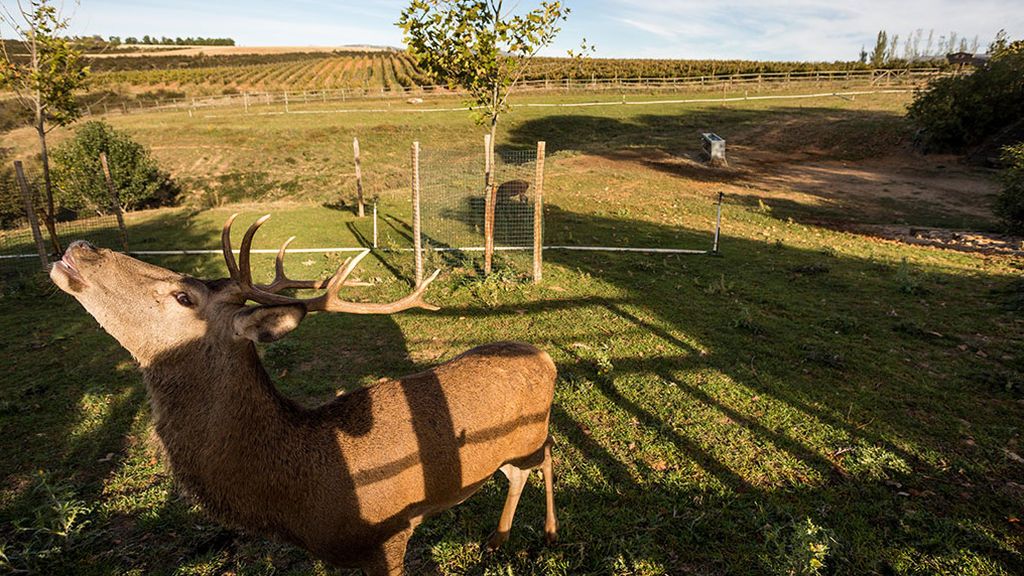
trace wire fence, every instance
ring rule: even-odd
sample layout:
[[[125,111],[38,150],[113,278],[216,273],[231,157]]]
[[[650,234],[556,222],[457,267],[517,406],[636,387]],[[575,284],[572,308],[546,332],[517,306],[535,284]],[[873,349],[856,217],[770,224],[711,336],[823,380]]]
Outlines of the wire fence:
[[[952,75],[959,72],[935,68],[903,69],[824,70],[707,75],[680,77],[640,77],[537,79],[522,81],[517,86],[520,91],[544,93],[605,92],[611,91],[630,92],[654,91],[658,92],[745,89],[773,89],[794,85],[802,86],[853,83],[878,87],[920,85],[938,77]],[[281,109],[285,112],[315,104],[380,100],[386,101],[419,99],[435,95],[464,95],[462,91],[441,85],[371,87],[311,90],[261,91],[238,91],[228,94],[177,98],[139,97],[131,100],[121,99],[117,103],[101,101],[89,104],[84,111],[85,115],[125,114],[156,110],[179,111],[232,107],[253,110]]]
[[[464,150],[454,154],[448,149],[443,150],[424,148],[421,161],[421,204],[423,232],[426,242],[434,248],[452,248],[471,251],[483,250],[484,244],[485,220],[487,205],[487,169],[483,145],[475,153]],[[534,238],[534,180],[536,173],[536,150],[499,149],[495,150],[493,171],[496,190],[494,196],[494,240],[496,249],[533,247]]]
[[[482,259],[485,273],[491,270],[492,256],[518,272],[534,271],[534,279],[539,279],[542,250],[573,251],[615,250],[684,253],[717,253],[717,243],[712,247],[710,230],[717,230],[711,206],[677,207],[681,215],[700,221],[691,229],[659,226],[626,217],[634,207],[621,201],[595,199],[597,211],[572,212],[553,204],[543,208],[543,142],[528,150],[499,146],[492,155],[493,165],[488,165],[485,142],[475,145],[440,142],[420,147],[419,165],[421,238],[427,255],[433,262],[476,266]],[[128,247],[127,233],[117,211],[96,208],[117,206],[116,192],[110,184],[110,196],[95,196],[90,208],[57,210],[54,242],[43,218],[42,183],[37,170],[25,175],[42,239],[37,245],[23,204],[20,218],[5,218],[0,229],[0,281],[39,273],[43,267],[39,257],[40,247],[50,263],[60,257],[59,248],[79,239],[110,248]],[[367,217],[355,218],[339,215],[336,239],[317,251],[368,248],[405,252],[415,247],[414,216],[409,170],[393,171],[395,158],[362,157],[361,181]],[[207,246],[153,244],[142,238],[145,249],[139,255],[218,252]],[[336,203],[325,207],[354,214],[356,182],[346,181]],[[13,176],[0,173],[0,189],[8,191],[21,189]],[[487,228],[492,230],[493,243],[487,242]]]
[[[25,174],[27,185],[30,191],[31,204],[41,237],[43,250],[49,263],[61,257],[56,247],[66,248],[69,243],[76,240],[84,240],[99,246],[122,246],[126,240],[114,207],[118,205],[113,197],[108,196],[102,200],[108,209],[101,211],[85,207],[75,210],[58,206],[54,215],[55,241],[46,225],[41,175],[30,172]],[[3,180],[0,185],[5,206],[5,217],[0,233],[0,278],[5,280],[37,274],[45,267],[39,258],[37,245],[16,174],[12,173],[2,175]]]

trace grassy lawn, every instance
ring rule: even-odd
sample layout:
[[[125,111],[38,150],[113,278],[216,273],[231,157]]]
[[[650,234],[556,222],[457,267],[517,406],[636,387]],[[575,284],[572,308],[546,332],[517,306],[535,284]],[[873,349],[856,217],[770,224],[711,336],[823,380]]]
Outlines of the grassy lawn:
[[[716,192],[727,191],[722,257],[548,251],[543,284],[530,284],[517,257],[501,257],[497,274],[482,280],[473,261],[448,259],[428,298],[443,310],[378,317],[314,314],[290,337],[263,349],[265,362],[284,393],[311,404],[385,376],[406,374],[495,339],[527,340],[549,350],[560,368],[553,417],[561,541],[544,547],[542,483],[532,478],[506,548],[488,555],[481,547],[500,515],[505,480],[496,478],[465,503],[428,521],[416,531],[407,561],[413,574],[1014,574],[1024,572],[1024,445],[1023,259],[896,244],[833,230],[822,223],[841,217],[857,222],[992,226],[985,211],[951,211],[948,196],[893,198],[884,207],[852,200],[827,182],[772,180],[795,163],[869,166],[916,162],[960,177],[986,180],[949,159],[919,158],[907,152],[908,130],[899,116],[907,98],[878,96],[810,102],[516,110],[498,143],[513,149],[548,140],[546,240],[549,244],[708,247]],[[13,567],[48,574],[334,574],[299,550],[217,526],[180,494],[153,449],[146,395],[131,359],[72,299],[44,284],[6,290],[0,302],[0,452],[0,540]],[[408,142],[461,155],[457,141],[474,147],[478,131],[463,114],[390,115],[368,114],[193,118],[164,114],[110,119],[145,143],[189,190],[189,207],[129,215],[133,248],[216,247],[220,224],[231,211],[243,211],[239,224],[273,211],[256,247],[269,248],[296,233],[295,247],[358,246],[368,223],[327,205],[350,197],[350,137],[358,135],[395,243],[402,243]],[[409,254],[382,251],[365,260],[361,275],[377,284],[354,294],[380,300],[406,291],[413,266]],[[702,129],[713,129],[735,142],[733,168],[713,171],[691,162]],[[155,263],[202,277],[226,275],[219,256],[151,257]],[[287,265],[298,276],[326,275],[342,254],[294,254]],[[271,258],[253,259],[269,279]],[[15,147],[31,145],[16,132]]]

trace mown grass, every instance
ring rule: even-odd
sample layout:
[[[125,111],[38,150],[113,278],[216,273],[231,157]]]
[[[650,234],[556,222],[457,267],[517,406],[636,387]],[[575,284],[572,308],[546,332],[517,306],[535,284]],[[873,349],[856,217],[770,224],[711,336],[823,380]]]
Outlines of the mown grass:
[[[501,257],[498,274],[483,280],[473,260],[449,260],[428,298],[444,309],[382,318],[314,314],[289,338],[262,349],[271,373],[285,393],[312,404],[344,389],[422,368],[499,337],[533,342],[550,352],[560,367],[553,418],[561,542],[552,548],[542,545],[543,498],[536,477],[522,500],[510,542],[502,551],[486,555],[480,545],[496,524],[505,480],[492,480],[475,497],[418,528],[407,562],[414,574],[1011,574],[1023,572],[1021,420],[1024,415],[1024,323],[1019,317],[1021,259],[898,245],[802,223],[817,207],[802,206],[781,214],[738,196],[727,200],[722,257],[548,251],[543,284],[530,284],[517,257]],[[71,298],[46,287],[6,293],[0,303],[0,352],[5,372],[0,397],[0,539],[13,566],[51,574],[317,574],[331,572],[298,550],[219,527],[181,496],[148,442],[150,426],[144,391],[128,356]],[[690,140],[671,137],[687,127],[722,122],[745,134],[768,122],[806,118],[795,126],[812,136],[836,114],[853,114],[870,129],[902,134],[891,102],[858,102],[856,110],[816,108],[671,108],[648,122],[626,111],[568,113],[552,119],[516,117],[501,141],[511,147],[543,135],[554,149],[547,176],[547,236],[549,243],[707,247],[716,172],[672,169],[649,160],[689,153]],[[457,121],[403,116],[397,124],[379,117],[196,120],[186,125],[155,117],[122,119],[140,139],[184,147],[163,159],[183,174],[195,146],[222,142],[229,162],[282,166],[280,154],[334,159],[317,174],[294,173],[314,200],[158,211],[129,217],[134,248],[216,247],[219,226],[228,212],[241,210],[240,224],[267,210],[275,214],[257,242],[267,248],[296,233],[296,247],[357,245],[367,223],[318,204],[343,192],[334,183],[351,133],[365,134],[372,155],[400,165],[409,136],[454,141],[467,129]],[[412,267],[408,253],[380,252],[365,261],[363,276],[377,284],[354,294],[380,299],[407,290]],[[225,275],[216,256],[153,258],[162,265],[203,277]],[[287,265],[299,275],[326,274],[343,255],[293,255]],[[842,158],[859,137],[855,131],[828,153]],[[400,223],[402,190],[397,184],[387,204]],[[269,276],[270,258],[254,261]]]

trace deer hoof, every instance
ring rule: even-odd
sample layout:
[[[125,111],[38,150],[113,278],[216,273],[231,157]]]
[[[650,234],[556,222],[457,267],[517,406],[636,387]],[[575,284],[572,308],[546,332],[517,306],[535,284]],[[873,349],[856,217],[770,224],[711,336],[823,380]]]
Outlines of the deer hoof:
[[[545,538],[548,545],[552,545],[556,544],[558,540],[558,536],[556,532],[545,532]]]
[[[505,532],[495,531],[489,538],[486,546],[489,551],[493,551],[496,550],[509,539],[509,533]]]

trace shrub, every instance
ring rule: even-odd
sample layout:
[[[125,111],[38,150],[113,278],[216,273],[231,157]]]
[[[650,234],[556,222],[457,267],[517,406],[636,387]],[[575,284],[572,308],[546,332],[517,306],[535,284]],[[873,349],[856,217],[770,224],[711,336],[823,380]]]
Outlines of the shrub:
[[[78,128],[73,138],[53,150],[54,167],[53,178],[61,206],[74,210],[88,209],[101,213],[110,211],[111,203],[99,157],[101,152],[106,153],[114,185],[117,189],[122,208],[130,210],[174,204],[180,191],[167,173],[161,170],[147,148],[132,140],[130,136],[101,121],[90,121]]]
[[[1002,177],[1004,186],[996,202],[996,212],[1003,220],[1011,232],[1024,235],[1024,141],[1014,146],[1008,146],[1003,149],[1002,160],[1007,165]]]
[[[922,131],[924,143],[928,149],[957,151],[980,142],[990,135],[1014,123],[1024,121],[1024,41],[1018,41],[993,50],[990,63],[971,74],[942,78],[930,83],[926,90],[917,92],[907,115]]]

